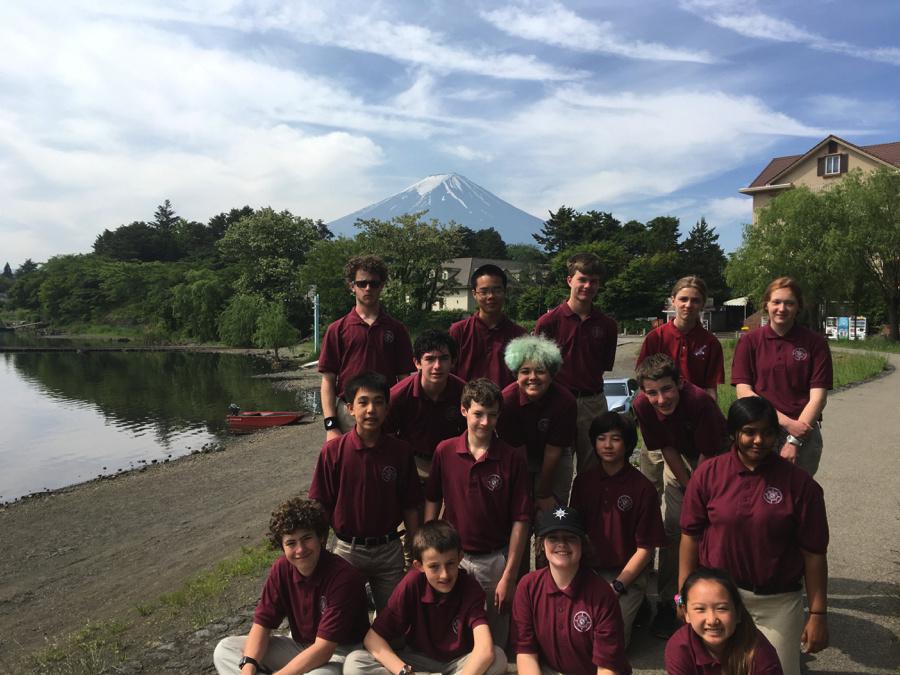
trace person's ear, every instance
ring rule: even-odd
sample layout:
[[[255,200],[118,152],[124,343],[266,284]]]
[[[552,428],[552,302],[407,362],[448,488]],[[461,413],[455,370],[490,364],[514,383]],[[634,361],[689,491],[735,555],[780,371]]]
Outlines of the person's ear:
[[[421,562],[417,560],[413,560],[413,566],[416,570],[420,572],[424,572],[423,566]]]

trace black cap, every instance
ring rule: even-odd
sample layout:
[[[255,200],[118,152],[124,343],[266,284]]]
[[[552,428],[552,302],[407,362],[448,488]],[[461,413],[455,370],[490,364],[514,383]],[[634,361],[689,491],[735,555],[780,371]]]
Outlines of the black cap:
[[[541,519],[540,528],[536,535],[541,536],[555,530],[565,530],[583,536],[587,535],[581,515],[574,509],[570,507],[558,507],[546,511]]]

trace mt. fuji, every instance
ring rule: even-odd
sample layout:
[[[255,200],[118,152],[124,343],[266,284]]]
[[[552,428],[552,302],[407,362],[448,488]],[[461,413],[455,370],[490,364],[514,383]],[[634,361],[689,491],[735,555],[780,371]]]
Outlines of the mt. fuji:
[[[476,230],[493,227],[507,243],[532,242],[530,234],[538,232],[544,224],[542,220],[511,205],[459,174],[451,173],[430,176],[384,200],[328,223],[329,228],[336,234],[355,235],[353,225],[358,217],[365,220],[374,219],[386,221],[394,217],[428,210],[425,220],[435,218],[443,224],[453,220],[458,224]]]

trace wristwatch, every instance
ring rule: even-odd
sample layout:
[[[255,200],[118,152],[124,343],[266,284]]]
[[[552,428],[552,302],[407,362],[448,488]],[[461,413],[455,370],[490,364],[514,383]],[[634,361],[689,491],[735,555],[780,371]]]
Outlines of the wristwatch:
[[[330,431],[330,430],[338,428],[338,419],[336,416],[324,418],[324,423],[326,431]]]
[[[260,669],[260,665],[256,659],[247,656],[243,656],[239,663],[239,670],[242,670],[245,665],[249,663],[255,666],[258,673]]]
[[[802,442],[798,439],[789,434],[787,436],[787,442],[797,447],[801,446]]]
[[[400,672],[399,671],[399,675],[413,675],[414,671],[412,667],[408,665],[404,665]]]
[[[616,579],[612,582],[612,586],[615,591],[621,595],[623,595],[627,593],[626,587],[622,583],[620,580]]]

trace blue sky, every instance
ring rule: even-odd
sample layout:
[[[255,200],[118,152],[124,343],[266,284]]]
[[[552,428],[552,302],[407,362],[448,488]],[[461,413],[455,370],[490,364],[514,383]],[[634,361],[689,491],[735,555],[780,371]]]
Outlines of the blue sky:
[[[231,207],[268,205],[327,222],[391,195],[430,174],[456,172],[539,218],[563,205],[608,211],[624,221],[672,214],[681,218],[684,233],[703,215],[716,229],[727,252],[740,244],[741,223],[750,220],[750,199],[736,192],[750,183],[772,157],[803,153],[831,132],[859,145],[900,141],[900,14],[895,0],[810,1],[634,0],[627,2],[472,2],[468,1],[214,2],[32,2],[3,2],[0,26],[0,262],[43,261],[55,254],[87,252],[102,229],[151,218],[156,206],[168,197],[180,216],[201,221]]]

